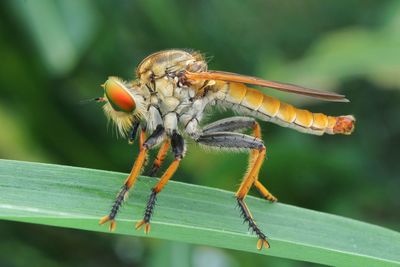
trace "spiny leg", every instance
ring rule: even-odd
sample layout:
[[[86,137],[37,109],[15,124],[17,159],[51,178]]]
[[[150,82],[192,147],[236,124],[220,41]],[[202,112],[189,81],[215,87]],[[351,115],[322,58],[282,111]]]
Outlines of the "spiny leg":
[[[129,175],[125,181],[115,200],[111,210],[109,214],[105,216],[100,219],[99,224],[101,225],[109,221],[111,222],[109,227],[110,231],[114,231],[116,226],[115,218],[127,194],[129,189],[134,183],[144,163],[147,153],[147,149],[143,146],[145,135],[145,130],[142,129],[139,139],[139,154],[133,166]]]
[[[259,123],[255,120],[253,118],[240,116],[236,116],[234,117],[226,118],[211,123],[205,126],[202,131],[205,134],[209,133],[218,132],[235,131],[250,128],[253,130],[252,135],[253,136],[261,140],[261,129]],[[270,201],[273,202],[277,201],[277,198],[270,193],[266,188],[259,180],[257,175],[255,180],[254,185],[257,189],[261,195],[261,196]],[[260,150],[254,149],[250,151],[249,162],[249,168],[257,157]]]
[[[162,143],[162,144],[155,159],[151,170],[149,171],[148,176],[152,177],[156,175],[161,166],[164,161],[170,146],[170,143],[169,138]]]
[[[115,230],[116,225],[115,218],[117,215],[120,208],[126,197],[128,192],[132,187],[136,181],[139,174],[145,162],[146,157],[148,149],[152,147],[157,144],[158,140],[164,133],[164,128],[160,126],[145,140],[145,129],[142,129],[140,134],[139,141],[139,145],[140,149],[139,154],[133,166],[129,175],[125,181],[115,200],[113,205],[109,214],[101,218],[99,222],[100,225],[110,221],[110,231]]]
[[[250,188],[252,184],[254,184],[257,178],[258,174],[263,162],[265,157],[266,151],[265,147],[260,149],[256,159],[254,160],[249,172],[244,178],[237,192],[236,191],[236,196],[241,213],[244,218],[244,220],[248,222],[249,226],[257,235],[259,239],[257,243],[257,247],[260,251],[263,246],[269,248],[270,246],[266,236],[258,227],[253,217],[244,200],[247,195]]]
[[[240,209],[242,217],[243,217],[245,222],[248,222],[249,226],[249,228],[251,228],[253,232],[255,232],[259,239],[257,242],[257,250],[261,250],[264,245],[266,248],[270,248],[270,245],[265,234],[259,229],[254,220],[251,213],[243,199],[241,199],[237,198],[238,205]]]
[[[212,132],[201,135],[196,141],[204,145],[213,146],[223,148],[244,148],[257,151],[258,152],[253,154],[257,157],[250,163],[249,169],[242,182],[240,187],[236,193],[237,201],[244,219],[248,222],[249,226],[257,235],[259,239],[257,243],[257,248],[260,249],[264,246],[269,249],[269,244],[266,235],[258,228],[247,206],[244,201],[244,199],[253,183],[255,182],[266,153],[266,149],[261,140],[255,137],[239,133],[225,132]]]
[[[144,231],[146,234],[149,233],[150,229],[150,221],[153,214],[154,208],[156,203],[157,195],[162,189],[167,182],[172,176],[175,172],[179,165],[180,159],[175,159],[168,168],[160,179],[160,180],[157,185],[153,188],[152,189],[145,210],[143,219],[136,224],[134,228],[139,229],[144,225],[145,225]]]
[[[171,138],[171,142],[172,150],[175,156],[174,160],[162,176],[157,184],[152,188],[150,196],[148,201],[146,207],[144,214],[144,218],[135,225],[136,229],[140,229],[145,224],[144,232],[147,234],[150,230],[150,221],[155,207],[157,194],[162,190],[165,185],[173,175],[177,169],[182,158],[183,158],[185,150],[185,146],[183,138],[177,132],[173,132]]]

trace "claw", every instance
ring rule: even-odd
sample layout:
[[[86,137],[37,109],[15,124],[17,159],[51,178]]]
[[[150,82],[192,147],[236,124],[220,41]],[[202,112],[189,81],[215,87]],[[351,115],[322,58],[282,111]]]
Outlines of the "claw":
[[[271,202],[277,202],[278,200],[275,196],[271,195],[271,196],[264,198],[267,200]]]
[[[142,221],[137,222],[135,226],[135,229],[138,230],[144,225],[145,225],[144,232],[146,234],[147,234],[151,231],[150,230],[151,227],[149,222],[145,222],[144,220],[140,220]]]
[[[102,225],[109,221],[110,221],[109,230],[111,232],[113,232],[116,228],[116,223],[114,219],[110,219],[109,215],[105,215],[107,216],[102,217],[99,222],[99,225]]]
[[[110,219],[111,218],[107,215],[103,217],[102,217],[99,222],[99,225],[101,225],[109,221]]]
[[[261,250],[263,246],[267,249],[271,248],[270,247],[270,246],[269,242],[265,239],[259,239],[257,242],[257,249],[260,250]]]

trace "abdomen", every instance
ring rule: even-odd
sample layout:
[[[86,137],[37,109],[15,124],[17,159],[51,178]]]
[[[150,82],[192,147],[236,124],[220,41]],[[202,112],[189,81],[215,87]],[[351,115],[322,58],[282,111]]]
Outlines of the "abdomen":
[[[224,106],[242,114],[250,115],[264,121],[269,121],[284,127],[291,128],[301,132],[318,135],[326,133],[331,134],[351,134],[354,129],[355,118],[351,115],[341,116],[330,116],[320,113],[313,113],[304,109],[299,109],[289,104],[284,103],[273,97],[266,95],[259,91],[240,83],[224,82],[217,82],[214,86],[217,92],[217,101]]]

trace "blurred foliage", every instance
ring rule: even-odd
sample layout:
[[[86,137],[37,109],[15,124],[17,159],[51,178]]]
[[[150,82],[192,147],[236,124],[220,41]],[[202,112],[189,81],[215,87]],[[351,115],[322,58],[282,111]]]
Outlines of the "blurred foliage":
[[[400,182],[399,150],[400,144],[400,38],[400,3],[394,0],[304,1],[255,0],[250,2],[222,0],[202,1],[93,1],[8,0],[0,2],[0,82],[1,86],[0,111],[0,157],[14,159],[65,164],[127,172],[137,152],[126,144],[126,140],[116,139],[106,121],[99,106],[77,104],[83,99],[101,95],[100,85],[110,74],[132,79],[135,66],[147,55],[158,50],[175,47],[197,49],[212,57],[210,68],[260,76],[287,82],[294,82],[307,86],[338,91],[347,95],[352,102],[348,104],[324,103],[279,95],[284,99],[314,111],[332,114],[354,114],[358,120],[356,132],[351,136],[308,136],[270,124],[263,124],[264,139],[269,149],[268,159],[260,175],[271,190],[283,202],[363,220],[400,230],[400,219],[398,193]],[[13,223],[1,222],[0,266],[24,266],[20,257],[16,257],[10,252],[16,251],[34,266],[107,266],[113,264],[123,266],[158,266],[161,261],[164,266],[210,266],[240,266],[245,265],[296,266],[302,263],[273,258],[146,239],[135,239]],[[245,167],[247,156],[243,154],[209,153],[190,143],[187,156],[175,179],[200,184],[234,190]],[[231,114],[216,112],[208,121]]]

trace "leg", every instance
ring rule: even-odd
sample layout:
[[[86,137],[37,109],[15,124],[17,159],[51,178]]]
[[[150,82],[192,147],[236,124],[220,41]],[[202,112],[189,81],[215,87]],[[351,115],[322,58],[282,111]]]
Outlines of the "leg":
[[[216,121],[207,125],[202,129],[204,134],[210,133],[217,132],[235,131],[250,128],[253,130],[252,136],[257,137],[255,138],[261,139],[261,131],[259,123],[252,118],[246,117],[237,116],[228,118]],[[273,196],[259,180],[257,175],[255,180],[254,185],[257,189],[261,195],[261,196],[270,201],[273,202],[277,201],[277,198]],[[249,158],[249,167],[252,166],[252,162],[256,159],[259,153],[257,149],[251,151]]]
[[[236,117],[232,117],[219,120],[211,123],[203,127],[202,131],[204,134],[216,132],[229,132],[236,131],[244,129],[252,128],[256,121],[252,118],[247,117],[235,116]]]
[[[170,143],[170,142],[168,139],[164,141],[159,150],[155,160],[154,161],[152,168],[149,172],[148,175],[152,177],[156,175],[164,160],[169,149]]]
[[[238,133],[222,132],[217,132],[213,133],[209,133],[201,136],[197,139],[197,142],[207,145],[228,148],[246,148],[251,150],[251,157],[249,169],[242,182],[236,194],[237,201],[241,211],[241,214],[248,223],[250,228],[256,233],[259,239],[257,243],[257,248],[260,249],[264,246],[268,249],[270,247],[265,234],[257,226],[244,200],[250,188],[256,181],[260,169],[264,160],[266,152],[266,149],[261,140],[255,137],[250,136]]]
[[[181,135],[176,132],[174,132],[171,137],[171,144],[173,152],[175,156],[174,160],[162,176],[157,184],[152,188],[151,192],[145,211],[143,219],[136,224],[136,229],[140,229],[145,224],[144,232],[147,234],[150,230],[150,221],[152,216],[156,201],[157,194],[160,192],[178,168],[180,161],[184,157],[185,146],[184,141]]]
[[[257,189],[261,195],[263,197],[268,200],[272,202],[276,202],[277,198],[270,193],[267,189],[259,180],[259,176],[257,175],[253,184]],[[254,123],[252,127],[253,129],[253,135],[257,138],[261,139],[261,130],[260,126],[258,122],[254,121]],[[251,166],[252,162],[256,159],[259,153],[259,151],[257,150],[253,150],[250,155],[249,160],[249,166]]]
[[[267,188],[260,182],[259,183],[258,177],[257,177],[254,183],[254,185],[262,197],[263,197],[271,202],[276,202],[277,200],[277,198],[269,192]]]
[[[250,167],[250,171],[248,173],[244,178],[237,192],[236,193],[236,197],[244,220],[248,222],[249,226],[257,235],[259,239],[257,243],[257,248],[260,250],[264,245],[267,249],[270,247],[269,243],[266,238],[266,235],[260,230],[256,224],[250,211],[244,201],[244,199],[247,195],[251,185],[255,183],[258,176],[259,171],[265,158],[266,150],[264,146],[263,148],[259,150],[257,157]]]
[[[164,132],[163,127],[158,127],[144,142],[145,136],[145,131],[143,128],[140,134],[139,141],[140,151],[138,156],[132,168],[130,173],[120,191],[117,196],[115,201],[109,214],[105,216],[100,219],[99,224],[103,224],[110,221],[110,231],[114,230],[116,226],[115,218],[120,208],[126,197],[129,190],[134,184],[144,164],[148,149],[152,147],[157,144],[157,141]]]

